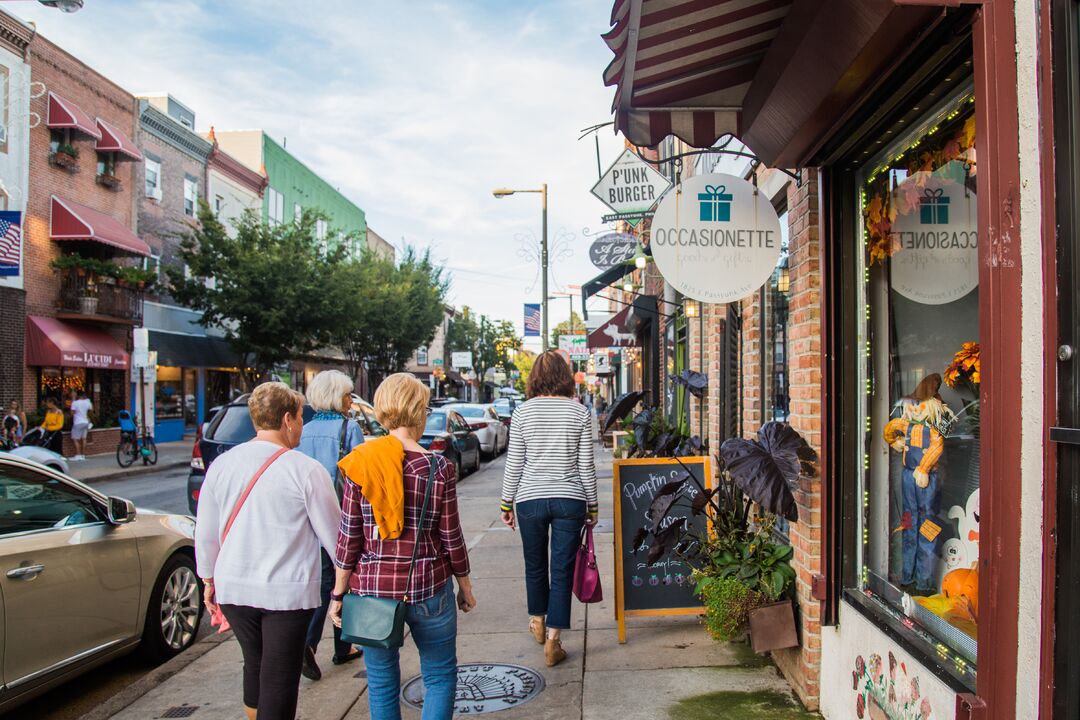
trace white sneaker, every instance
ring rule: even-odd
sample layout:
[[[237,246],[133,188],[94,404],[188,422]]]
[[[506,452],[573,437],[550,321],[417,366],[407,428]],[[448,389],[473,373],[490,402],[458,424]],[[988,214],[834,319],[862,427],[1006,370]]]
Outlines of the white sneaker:
[[[72,457],[72,461],[81,461],[85,459],[84,456],[80,455],[76,455]]]

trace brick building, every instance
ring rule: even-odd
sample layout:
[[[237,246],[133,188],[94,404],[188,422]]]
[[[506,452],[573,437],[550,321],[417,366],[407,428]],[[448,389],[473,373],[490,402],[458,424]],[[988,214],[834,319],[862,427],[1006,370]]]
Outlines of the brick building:
[[[47,396],[69,403],[72,391],[86,390],[95,406],[90,447],[115,441],[103,436],[115,422],[116,412],[131,405],[128,372],[132,327],[142,323],[145,277],[138,274],[152,250],[135,232],[138,198],[142,188],[141,155],[132,139],[137,135],[137,104],[133,96],[45,38],[37,35],[30,46],[31,79],[36,89],[30,103],[31,118],[41,119],[29,132],[29,188],[24,227],[24,276],[26,315],[26,339],[23,396],[27,408],[38,408]]]

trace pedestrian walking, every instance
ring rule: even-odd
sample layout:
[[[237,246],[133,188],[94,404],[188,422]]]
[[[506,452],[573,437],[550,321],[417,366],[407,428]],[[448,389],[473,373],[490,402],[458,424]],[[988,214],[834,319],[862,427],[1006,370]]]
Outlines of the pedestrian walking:
[[[431,453],[417,444],[426,424],[430,390],[412,375],[400,372],[385,379],[373,396],[377,419],[391,434],[367,442],[353,450],[339,465],[350,481],[344,487],[341,524],[335,561],[338,568],[330,616],[336,626],[341,627],[342,598],[348,592],[406,602],[405,620],[419,652],[425,694],[421,720],[450,720],[453,713],[457,681],[457,609],[468,612],[477,606],[469,576],[469,559],[458,516],[455,467],[442,456]],[[368,647],[365,651],[370,717],[374,720],[401,720],[399,648]],[[456,604],[451,577],[457,577],[458,590]],[[423,512],[426,489],[429,495]]]
[[[86,440],[90,427],[89,412],[94,408],[84,389],[77,390],[76,398],[71,404],[72,422],[71,437],[76,454],[71,458],[75,462],[85,460]]]
[[[364,442],[363,432],[357,422],[347,417],[352,403],[353,380],[339,370],[327,370],[317,374],[308,385],[306,396],[309,405],[315,413],[312,419],[304,424],[298,450],[319,462],[326,470],[334,485],[336,494],[340,498],[342,482],[338,462],[355,447]],[[317,647],[321,638],[335,580],[335,568],[331,554],[320,548],[321,564],[320,606],[313,616],[307,632],[302,669],[302,676],[314,681],[321,679],[322,673],[316,659]],[[334,652],[331,659],[334,665],[340,665],[359,658],[362,654],[349,643],[340,641],[340,628],[334,627]]]
[[[319,462],[293,449],[300,443],[303,427],[303,396],[282,383],[272,382],[258,385],[247,400],[256,437],[221,454],[207,472],[199,500],[195,537],[197,571],[204,581],[206,606],[215,616],[220,612],[233,630],[243,653],[243,701],[248,719],[294,720],[306,634],[315,611],[321,604],[319,546],[331,550],[336,544],[340,510],[328,472]]]
[[[12,399],[9,403],[2,420],[2,436],[0,436],[0,447],[9,450],[18,446],[21,441],[25,428],[25,415],[20,412],[20,406],[17,400]]]
[[[572,370],[559,351],[547,351],[536,357],[527,385],[528,400],[516,410],[512,418],[502,492],[501,519],[510,528],[520,527],[524,558],[529,629],[538,643],[543,644],[546,664],[553,667],[567,657],[561,643],[561,631],[569,628],[574,563],[584,524],[595,525],[598,515],[597,490],[591,413],[574,398],[574,379]]]

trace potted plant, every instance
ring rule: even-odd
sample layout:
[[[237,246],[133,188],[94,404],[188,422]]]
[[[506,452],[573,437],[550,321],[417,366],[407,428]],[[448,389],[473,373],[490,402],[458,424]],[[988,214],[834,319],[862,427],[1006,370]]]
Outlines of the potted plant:
[[[122,188],[122,181],[115,175],[109,172],[105,172],[96,176],[97,183],[107,188],[116,191],[120,191]]]
[[[50,157],[50,161],[57,166],[72,171],[77,170],[78,166],[78,151],[75,147],[68,143],[64,143],[59,145]]]
[[[792,596],[795,574],[790,562],[792,547],[774,541],[772,531],[777,515],[796,522],[799,513],[792,491],[800,477],[816,475],[817,456],[797,431],[781,421],[763,424],[755,439],[732,438],[724,442],[720,450],[721,477],[716,487],[707,491],[687,469],[657,491],[649,510],[650,525],[640,529],[634,543],[639,547],[651,534],[649,562],[654,562],[671,549],[694,569],[696,588],[706,607],[706,624],[717,639],[733,639],[748,625],[754,651],[763,652],[798,645]],[[710,528],[704,536],[694,536],[681,524],[667,520],[688,509],[678,505],[688,496],[692,497],[689,508],[695,516],[707,511],[711,516]],[[698,484],[695,493],[682,492],[686,483]]]
[[[94,315],[97,313],[98,299],[98,290],[96,284],[92,281],[88,281],[83,293],[80,298],[80,308],[83,315]]]

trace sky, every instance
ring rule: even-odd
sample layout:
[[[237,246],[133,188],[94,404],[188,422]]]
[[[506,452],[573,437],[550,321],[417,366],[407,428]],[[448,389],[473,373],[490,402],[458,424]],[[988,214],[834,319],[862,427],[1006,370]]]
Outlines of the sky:
[[[496,200],[491,189],[549,187],[549,241],[562,251],[552,253],[550,293],[570,291],[599,272],[588,260],[589,235],[605,229],[600,217],[609,210],[588,192],[597,180],[596,146],[591,138],[579,141],[580,129],[610,120],[613,89],[603,86],[602,72],[613,56],[599,36],[607,30],[612,0],[444,0],[367,1],[347,0],[86,0],[83,10],[70,15],[27,1],[3,3],[4,9],[37,24],[38,31],[132,93],[168,92],[195,111],[197,130],[262,128],[364,209],[369,225],[392,244],[428,247],[454,278],[448,301],[522,326],[522,303],[541,301],[538,262],[522,256],[523,245],[538,245],[541,215],[539,195],[518,195]],[[599,132],[601,162],[605,170],[621,151],[621,140],[606,127]],[[569,317],[569,300],[552,300],[550,326]]]

